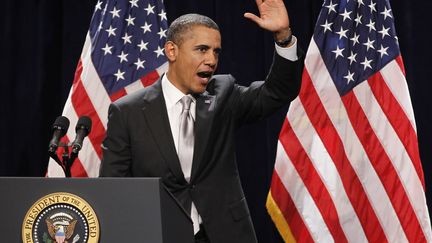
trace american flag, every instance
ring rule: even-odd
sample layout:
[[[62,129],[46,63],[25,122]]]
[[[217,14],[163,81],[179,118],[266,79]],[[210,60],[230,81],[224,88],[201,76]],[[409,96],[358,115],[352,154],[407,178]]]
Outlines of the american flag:
[[[388,0],[325,0],[306,56],[302,80],[302,87],[298,98],[292,102],[279,137],[277,155],[271,187],[267,201],[267,208],[285,242],[432,242],[431,228],[425,196],[424,178],[417,143],[416,127],[394,24],[394,18]]]
[[[69,118],[72,124],[63,140],[67,142],[74,139],[75,135],[74,126],[80,116],[87,115],[93,120],[92,131],[84,142],[83,147],[73,165],[71,171],[73,177],[98,177],[100,163],[102,154],[101,145],[106,130],[109,104],[121,97],[151,84],[159,78],[162,73],[166,71],[167,65],[163,50],[166,37],[167,23],[167,17],[161,0],[122,0],[118,1],[110,0],[101,0],[97,2],[74,78],[73,85],[63,111],[63,115]],[[47,175],[51,177],[64,176],[63,169],[50,159]]]

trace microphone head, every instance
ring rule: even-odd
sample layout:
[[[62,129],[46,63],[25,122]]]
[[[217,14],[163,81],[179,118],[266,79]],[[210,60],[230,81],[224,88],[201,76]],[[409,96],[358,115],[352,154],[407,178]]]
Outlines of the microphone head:
[[[87,116],[83,116],[81,117],[80,117],[77,123],[75,130],[77,133],[80,130],[84,130],[86,132],[85,136],[86,136],[90,133],[91,129],[92,123],[91,119]]]
[[[52,130],[60,130],[61,132],[61,136],[64,136],[69,128],[70,122],[68,118],[64,116],[61,116],[57,117],[53,125]]]

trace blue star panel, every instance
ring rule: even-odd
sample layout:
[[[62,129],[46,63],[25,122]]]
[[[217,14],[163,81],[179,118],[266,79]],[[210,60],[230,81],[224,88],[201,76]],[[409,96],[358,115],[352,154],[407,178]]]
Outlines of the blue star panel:
[[[167,61],[163,52],[163,46],[165,42],[167,23],[166,13],[164,9],[163,4],[160,0],[131,0],[113,1],[109,0],[107,1],[99,1],[96,6],[89,30],[92,44],[92,60],[98,74],[108,94],[110,95],[151,72]]]
[[[360,83],[366,80],[372,75],[377,72],[388,63],[397,57],[400,53],[390,6],[388,0],[343,0],[339,1],[331,0],[326,0],[320,13],[314,33],[314,39],[320,51],[321,55],[332,78],[341,96],[347,93]]]

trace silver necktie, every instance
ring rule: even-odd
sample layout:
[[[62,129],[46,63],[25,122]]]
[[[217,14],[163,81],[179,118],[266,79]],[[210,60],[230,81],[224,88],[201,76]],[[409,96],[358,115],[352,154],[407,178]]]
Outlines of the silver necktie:
[[[194,146],[194,124],[192,116],[190,110],[190,106],[193,99],[189,96],[184,96],[180,101],[182,105],[183,109],[180,116],[180,125],[178,147],[178,156],[180,161],[181,167],[185,177],[186,181],[190,182],[190,178],[192,165]]]
[[[190,106],[193,99],[189,96],[184,96],[180,101],[182,105],[182,111],[180,117],[180,125],[178,145],[178,155],[183,173],[185,178],[187,182],[190,182],[194,147],[194,122],[190,110]],[[191,205],[186,205],[185,209],[190,211],[190,215],[193,222],[194,234],[199,231],[199,227],[200,219],[199,214],[193,202],[192,201]],[[188,207],[191,206],[191,208]]]

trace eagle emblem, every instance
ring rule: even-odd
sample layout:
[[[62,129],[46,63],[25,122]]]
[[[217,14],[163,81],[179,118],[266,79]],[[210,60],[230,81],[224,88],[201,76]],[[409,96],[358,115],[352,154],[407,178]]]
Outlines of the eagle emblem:
[[[46,217],[45,221],[47,225],[48,233],[52,240],[55,240],[55,243],[73,243],[77,241],[78,241],[79,237],[77,234],[74,238],[73,241],[69,241],[71,238],[74,232],[75,226],[77,222],[78,221],[68,214],[64,213],[57,213],[47,218]]]

